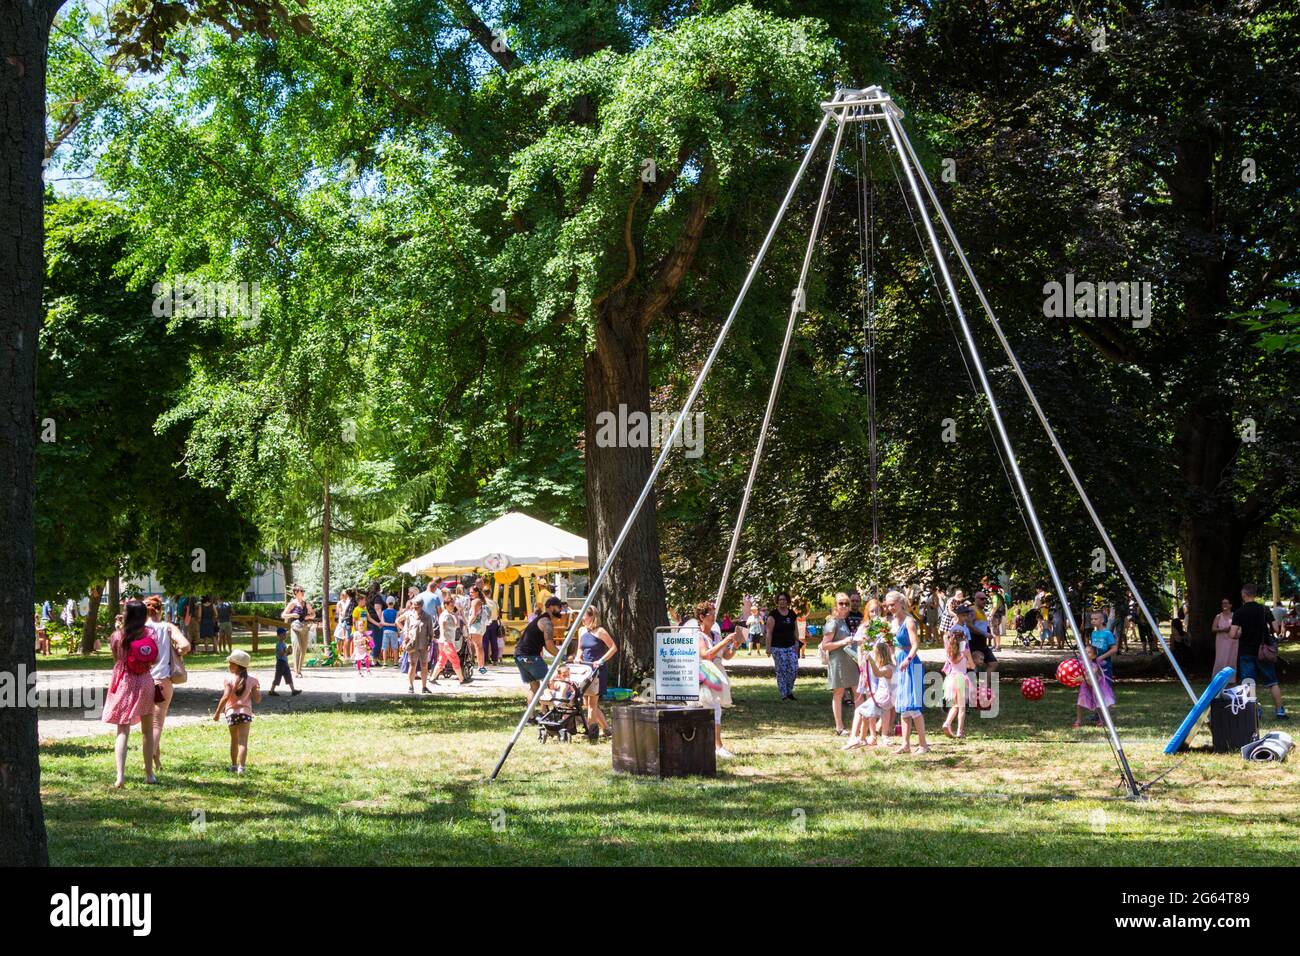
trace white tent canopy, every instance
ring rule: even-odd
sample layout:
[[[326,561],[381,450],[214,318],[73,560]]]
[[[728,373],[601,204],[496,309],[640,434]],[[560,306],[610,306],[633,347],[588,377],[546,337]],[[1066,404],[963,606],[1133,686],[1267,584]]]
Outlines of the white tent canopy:
[[[397,568],[402,573],[432,577],[473,571],[494,572],[513,566],[542,572],[588,568],[588,547],[586,539],[562,530],[519,512],[510,512],[467,534],[426,554],[408,561]]]

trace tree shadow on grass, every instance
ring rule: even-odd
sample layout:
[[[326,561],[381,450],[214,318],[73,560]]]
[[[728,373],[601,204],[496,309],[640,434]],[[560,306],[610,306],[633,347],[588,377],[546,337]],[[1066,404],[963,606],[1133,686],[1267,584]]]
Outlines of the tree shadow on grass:
[[[617,865],[917,865],[1031,863],[1047,865],[1178,864],[1209,861],[1228,851],[1244,865],[1278,865],[1296,852],[1241,843],[1225,832],[1141,835],[1142,814],[1120,806],[1098,827],[1096,801],[1081,801],[1079,808],[1058,808],[1048,830],[1034,830],[1035,804],[1061,795],[1039,792],[996,803],[950,790],[870,792],[859,779],[824,779],[743,786],[729,780],[702,783],[611,778],[577,794],[558,789],[545,805],[534,805],[536,791],[515,781],[507,788],[441,780],[432,794],[403,806],[364,807],[345,813],[326,801],[278,792],[266,810],[224,809],[206,816],[204,833],[194,831],[184,809],[175,825],[160,827],[166,815],[157,807],[99,798],[85,799],[78,816],[110,831],[128,832],[127,844],[148,858],[187,863],[229,862],[234,851],[251,859],[293,863],[370,863]],[[231,780],[215,787],[229,805],[250,780]],[[280,829],[278,835],[251,828],[258,824]]]
[[[498,783],[482,780],[523,709],[517,697],[436,697],[372,700],[292,713],[255,726],[251,774],[237,779],[220,770],[225,736],[182,727],[168,745],[163,787],[154,789],[132,781],[125,793],[110,792],[111,744],[65,740],[42,747],[53,858],[62,863],[132,863],[439,864],[854,865],[1043,863],[1070,865],[1215,863],[1227,854],[1249,865],[1295,861],[1300,830],[1277,812],[1277,791],[1252,788],[1238,766],[1218,757],[1193,762],[1161,784],[1160,801],[1134,805],[1115,799],[1112,758],[1100,734],[1080,739],[1036,726],[1034,704],[1018,702],[958,750],[917,758],[855,759],[818,738],[828,733],[829,691],[788,706],[745,688],[743,705],[724,720],[724,732],[756,751],[722,767],[717,778],[662,781],[613,775],[607,750],[580,743],[542,747],[526,735]],[[1146,694],[1138,720],[1158,726],[1181,709],[1177,686]],[[1215,800],[1204,800],[1202,779],[1225,779]],[[1259,772],[1258,778],[1283,786],[1288,778]],[[790,748],[781,735],[811,737]]]

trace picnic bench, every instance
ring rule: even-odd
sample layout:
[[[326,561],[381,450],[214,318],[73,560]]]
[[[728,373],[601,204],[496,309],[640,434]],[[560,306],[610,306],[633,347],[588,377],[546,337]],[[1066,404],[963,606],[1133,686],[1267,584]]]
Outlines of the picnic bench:
[[[259,650],[259,632],[262,627],[268,628],[273,632],[277,628],[286,626],[283,620],[259,615],[232,615],[231,619],[232,625],[251,631],[251,651],[255,653]]]

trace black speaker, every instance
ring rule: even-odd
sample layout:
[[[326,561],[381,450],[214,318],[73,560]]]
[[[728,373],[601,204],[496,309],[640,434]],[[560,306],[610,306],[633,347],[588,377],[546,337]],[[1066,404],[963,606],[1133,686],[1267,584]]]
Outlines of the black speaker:
[[[1210,723],[1213,752],[1218,753],[1238,752],[1247,744],[1259,738],[1259,706],[1257,702],[1252,701],[1234,715],[1228,699],[1221,696],[1212,700],[1210,706]]]

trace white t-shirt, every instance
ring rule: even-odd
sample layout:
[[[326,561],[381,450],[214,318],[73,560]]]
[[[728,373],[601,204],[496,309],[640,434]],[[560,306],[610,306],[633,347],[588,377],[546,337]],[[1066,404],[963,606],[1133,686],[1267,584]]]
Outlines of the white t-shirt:
[[[171,677],[171,659],[172,653],[169,626],[164,622],[158,622],[148,621],[147,626],[151,630],[158,648],[158,657],[156,663],[151,669],[151,675],[157,682]]]
[[[459,644],[458,637],[458,623],[456,615],[449,610],[445,610],[440,613],[438,618],[440,633],[440,640],[457,645]]]

